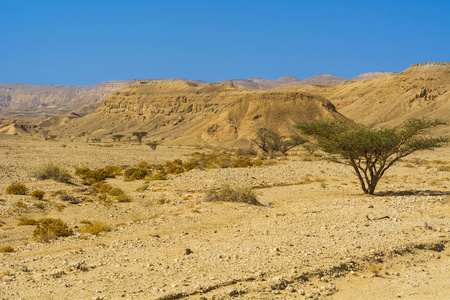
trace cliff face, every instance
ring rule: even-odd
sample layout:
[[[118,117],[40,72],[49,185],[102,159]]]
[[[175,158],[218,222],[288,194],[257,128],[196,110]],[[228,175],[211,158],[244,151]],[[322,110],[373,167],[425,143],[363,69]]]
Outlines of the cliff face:
[[[107,137],[117,133],[129,134],[134,131],[148,131],[148,138],[157,139],[164,138],[165,143],[180,144],[199,144],[206,143],[216,145],[244,143],[253,138],[256,130],[261,127],[279,130],[287,134],[295,132],[292,126],[300,121],[307,121],[322,117],[347,119],[336,111],[333,105],[324,98],[304,93],[288,92],[270,92],[250,90],[242,90],[228,84],[222,83],[209,84],[201,87],[191,83],[173,82],[140,81],[111,96],[93,113],[60,126],[57,130],[71,136],[79,136],[84,134],[102,137]]]

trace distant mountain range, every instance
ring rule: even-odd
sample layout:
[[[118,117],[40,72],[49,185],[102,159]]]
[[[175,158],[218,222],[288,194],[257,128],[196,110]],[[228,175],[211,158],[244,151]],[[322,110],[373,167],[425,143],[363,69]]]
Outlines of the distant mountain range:
[[[102,82],[92,86],[68,86],[46,85],[35,85],[19,83],[7,84],[0,84],[0,117],[11,119],[42,119],[56,115],[62,115],[72,111],[82,116],[92,112],[110,95],[120,91],[138,81],[140,81],[136,79],[124,81],[114,81]],[[221,81],[241,89],[266,90],[275,90],[292,85],[318,85],[333,86],[345,81],[345,79],[326,74],[322,74],[313,76],[303,80],[290,76],[282,77],[276,80],[270,80],[262,78],[234,79]],[[200,87],[209,84],[206,81],[174,78],[168,79],[147,79],[144,81],[169,81],[190,82]],[[374,73],[364,73],[349,80],[371,79],[384,74],[381,72],[376,72]]]

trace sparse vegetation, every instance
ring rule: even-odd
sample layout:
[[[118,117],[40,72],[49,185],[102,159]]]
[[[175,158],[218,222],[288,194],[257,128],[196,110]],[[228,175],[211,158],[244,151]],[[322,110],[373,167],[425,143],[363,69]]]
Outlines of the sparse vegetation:
[[[140,131],[142,132],[134,132],[133,131],[132,136],[135,136],[140,145],[141,145],[143,137],[147,135],[147,132]]]
[[[216,190],[214,189],[208,190],[206,194],[205,201],[212,202],[216,201],[233,202],[237,202],[250,204],[255,205],[262,205],[257,199],[256,195],[251,188],[233,188],[229,185],[223,185],[220,189]]]
[[[43,180],[50,179],[60,182],[67,183],[72,179],[72,177],[69,172],[64,168],[54,164],[48,164],[35,171],[34,176],[35,177],[39,180]]]
[[[114,135],[112,137],[113,141],[117,141],[120,142],[121,140],[125,135],[119,134]]]
[[[374,194],[375,189],[378,182],[388,169],[400,159],[417,151],[426,150],[430,150],[442,146],[449,141],[447,137],[440,137],[434,138],[421,135],[425,130],[445,123],[437,120],[415,119],[409,119],[401,125],[394,128],[386,128],[376,129],[372,127],[361,126],[357,126],[339,121],[321,120],[310,123],[302,123],[297,126],[303,133],[316,138],[318,147],[329,154],[329,159],[335,162],[344,164],[352,167],[360,182],[363,192],[367,194]]]
[[[147,170],[142,168],[130,168],[126,170],[125,169],[124,176],[125,180],[131,181],[134,180],[138,180],[143,179],[145,178],[147,174]]]
[[[160,143],[156,141],[152,141],[145,144],[148,145],[152,150],[156,150],[156,149],[159,144]]]
[[[6,194],[17,195],[25,195],[28,191],[27,186],[26,188],[25,184],[19,183],[12,183],[6,188],[5,192]]]
[[[256,136],[253,140],[254,144],[266,153],[272,156],[276,153],[281,153],[285,156],[287,151],[299,145],[303,144],[308,141],[299,135],[292,135],[288,137],[282,136],[279,132],[265,128],[261,128],[257,131]]]
[[[0,253],[10,253],[15,251],[13,247],[11,246],[6,246],[1,248],[0,249]]]
[[[102,222],[91,222],[93,223],[88,222],[90,223],[85,223],[86,225],[80,228],[79,231],[81,233],[88,233],[93,235],[97,235],[101,233],[102,232],[107,232],[111,230],[111,227],[106,224]]]
[[[63,221],[59,219],[46,218],[38,221],[37,227],[33,232],[33,237],[38,241],[43,242],[47,242],[51,240],[58,237],[63,237],[73,235],[73,230],[68,227]]]
[[[31,195],[34,199],[41,200],[44,198],[45,192],[41,190],[34,190]]]
[[[17,224],[21,226],[26,225],[37,225],[38,223],[39,222],[34,219],[26,217],[21,217],[18,219],[19,223]]]

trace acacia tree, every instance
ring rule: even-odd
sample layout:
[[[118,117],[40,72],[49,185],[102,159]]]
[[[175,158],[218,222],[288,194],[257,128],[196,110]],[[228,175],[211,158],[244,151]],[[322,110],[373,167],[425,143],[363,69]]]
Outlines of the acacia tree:
[[[423,134],[427,129],[446,123],[438,120],[416,119],[409,119],[399,126],[392,128],[383,128],[377,129],[372,127],[362,126],[357,126],[340,121],[323,120],[319,120],[312,123],[301,123],[295,127],[299,129],[305,134],[314,137],[320,149],[329,154],[329,158],[335,162],[351,166],[355,174],[361,183],[361,187],[364,193],[373,195],[377,184],[386,171],[400,159],[409,155],[417,151],[426,150],[431,150],[442,146],[448,142],[448,137],[436,137],[424,136]]]
[[[140,131],[142,132],[134,132],[133,131],[132,136],[136,136],[137,139],[140,145],[141,145],[143,137],[147,135],[147,132],[146,132]]]
[[[268,154],[272,155],[276,152],[280,152],[285,155],[287,151],[293,148],[298,145],[305,143],[307,140],[298,135],[293,135],[289,137],[283,136],[277,132],[266,128],[261,128],[256,132],[256,136],[253,141],[258,147]]]
[[[112,136],[113,141],[117,141],[121,142],[119,141],[125,136],[122,134],[117,134]]]

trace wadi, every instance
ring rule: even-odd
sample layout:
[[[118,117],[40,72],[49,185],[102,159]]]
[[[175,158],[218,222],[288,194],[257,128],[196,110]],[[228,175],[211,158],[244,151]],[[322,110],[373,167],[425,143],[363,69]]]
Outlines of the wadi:
[[[347,80],[329,75],[318,75],[303,80],[293,77],[283,77],[274,81],[260,78],[235,79],[214,83],[184,79],[145,79],[103,83],[89,87],[36,86],[20,84],[0,84],[0,297],[4,299],[406,299],[450,299],[450,221],[450,145],[450,63],[418,63],[399,73],[372,72]],[[373,192],[362,189],[363,177],[379,176]],[[317,129],[305,130],[306,124],[321,124],[329,133]],[[362,133],[377,135],[380,140],[360,139]],[[327,144],[326,139],[342,133],[342,139]],[[340,146],[344,137],[350,146]],[[335,125],[327,128],[321,121]],[[375,173],[392,163],[385,171]],[[392,146],[386,140],[398,142]]]

